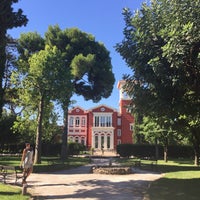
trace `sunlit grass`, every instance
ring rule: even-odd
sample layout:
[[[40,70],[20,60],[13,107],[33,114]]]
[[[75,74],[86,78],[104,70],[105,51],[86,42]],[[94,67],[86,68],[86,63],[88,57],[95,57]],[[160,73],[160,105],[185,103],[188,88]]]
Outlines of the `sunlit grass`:
[[[35,164],[33,168],[33,173],[43,172],[47,172],[60,170],[73,168],[88,164],[90,162],[89,159],[90,158],[78,157],[70,157],[63,161],[58,157],[42,157],[42,161],[41,164]],[[19,166],[20,164],[21,158],[19,157],[0,157],[0,165],[6,165]]]
[[[22,195],[21,189],[22,188],[18,187],[7,185],[0,183],[0,199],[3,200],[28,200],[30,197],[27,195]]]
[[[169,160],[167,163],[162,160],[158,160],[156,168],[152,168],[152,160],[141,160],[141,169],[150,171],[152,170],[157,173],[163,173],[164,176],[160,179],[151,183],[146,195],[149,200],[200,200],[200,190],[199,192],[200,184],[200,168],[195,166],[194,165],[193,160],[187,159],[178,159],[174,160]],[[124,164],[122,165],[127,165],[134,166],[134,159],[123,158],[118,161]]]
[[[165,178],[170,179],[194,179],[199,178],[200,180],[200,173],[199,169],[198,171],[190,170],[192,171],[183,171],[171,172],[165,173]]]

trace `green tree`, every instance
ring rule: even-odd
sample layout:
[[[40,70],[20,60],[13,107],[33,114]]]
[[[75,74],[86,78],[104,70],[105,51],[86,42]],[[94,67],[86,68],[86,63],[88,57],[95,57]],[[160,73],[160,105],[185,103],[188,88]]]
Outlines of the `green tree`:
[[[199,162],[200,138],[200,128],[199,124],[200,114],[200,96],[199,89],[200,72],[199,68],[200,64],[200,37],[200,0],[154,0],[148,5],[144,3],[141,9],[133,15],[129,9],[124,9],[124,17],[126,24],[124,31],[124,40],[116,45],[116,49],[122,56],[133,71],[133,75],[124,76],[127,82],[126,87],[128,93],[133,96],[133,102],[135,105],[135,111],[140,112],[145,116],[151,116],[158,118],[171,120],[178,125],[173,127],[179,129],[180,122],[184,127],[185,133],[189,132],[192,136],[195,152],[195,163],[197,166]]]
[[[28,60],[29,67],[27,72],[22,75],[21,73],[17,74],[19,76],[15,76],[16,80],[18,80],[21,78],[19,86],[19,98],[22,105],[29,107],[33,119],[34,115],[36,119],[36,133],[35,156],[34,163],[41,163],[41,153],[42,131],[43,131],[42,124],[44,121],[45,109],[47,110],[49,105],[52,100],[57,100],[60,95],[60,88],[62,88],[67,94],[67,90],[70,86],[62,80],[68,80],[69,72],[63,67],[64,65],[61,52],[55,47],[46,46],[45,49],[31,55]]]
[[[139,134],[142,134],[144,137],[146,142],[147,141],[151,144],[155,144],[155,156],[158,160],[159,155],[158,148],[158,143],[163,146],[164,152],[163,158],[166,163],[168,160],[168,145],[171,144],[176,143],[183,138],[179,135],[177,135],[177,132],[173,131],[172,128],[172,124],[169,123],[169,120],[165,119],[166,120],[162,119],[162,120],[149,117],[143,117],[142,121],[139,125]]]
[[[10,37],[7,37],[6,55],[6,62],[5,66],[3,83],[2,87],[4,91],[4,108],[9,110],[13,115],[16,115],[15,109],[15,105],[13,101],[12,100],[14,99],[13,96],[16,96],[16,91],[11,85],[11,79],[12,71],[15,70],[15,66],[14,63],[16,60],[16,51],[17,53],[16,44],[16,40]]]
[[[109,97],[112,91],[114,82],[115,81],[114,76],[112,72],[112,67],[110,57],[108,52],[103,44],[96,41],[94,37],[90,34],[82,32],[76,28],[62,30],[57,26],[50,26],[48,30],[45,35],[45,37],[47,44],[57,46],[63,53],[66,64],[66,67],[72,72],[73,93],[67,99],[66,97],[63,99],[65,103],[62,103],[65,117],[64,123],[63,142],[61,156],[64,159],[66,156],[67,134],[68,111],[68,107],[70,103],[72,95],[75,93],[83,96],[87,100],[92,100],[97,103],[101,98],[105,98]]]
[[[16,121],[15,119],[14,124],[12,127],[12,131],[20,137],[19,143],[22,144],[26,141],[28,141],[32,144],[35,144],[36,138],[35,130],[37,129],[37,121],[35,120],[37,113],[36,104],[34,110],[30,105],[29,103],[28,107],[24,101],[24,106],[21,105],[21,114],[17,114]],[[61,129],[57,124],[58,119],[56,113],[54,113],[53,106],[54,106],[52,102],[48,103],[50,104],[45,104],[43,121],[42,132],[42,143],[47,142],[45,143],[52,142],[54,139],[55,135],[57,135],[61,134]],[[27,107],[25,108],[27,109],[23,108],[23,107]]]
[[[13,124],[16,119],[16,116],[12,114],[6,112],[6,109],[2,114],[2,118],[0,120],[0,142],[1,150],[4,149],[4,146],[10,144],[15,144],[17,140],[19,143],[19,139],[18,135],[13,133],[12,128]]]
[[[66,66],[71,72],[73,76],[72,80],[74,87],[74,93],[81,95],[87,100],[91,99],[95,102],[97,102],[103,98],[108,98],[112,92],[114,81],[115,81],[113,72],[112,71],[111,59],[107,50],[103,44],[95,40],[94,36],[90,34],[83,32],[76,28],[66,29],[62,31],[58,26],[50,26],[48,30],[45,35],[45,40],[47,44],[51,46],[55,46],[62,51],[65,60]]]
[[[101,98],[105,98],[109,97],[112,91],[114,82],[115,81],[110,58],[109,53],[103,44],[95,40],[95,38],[90,34],[83,32],[76,28],[62,30],[57,26],[50,26],[43,39],[36,33],[29,33],[21,35],[19,42],[20,62],[20,66],[26,71],[30,67],[27,61],[30,55],[37,51],[43,48],[43,42],[51,47],[56,46],[62,53],[62,59],[64,62],[63,68],[70,73],[70,77],[65,77],[65,79],[58,79],[65,81],[68,88],[65,90],[61,87],[59,90],[59,95],[55,99],[61,106],[63,110],[64,116],[64,129],[62,137],[63,139],[61,154],[61,158],[65,159],[67,155],[67,137],[68,129],[67,131],[68,123],[68,108],[72,101],[71,96],[72,98],[73,94],[81,95],[87,100],[92,100],[97,103]]]
[[[21,115],[17,115],[16,119],[13,124],[12,128],[12,132],[20,138],[19,142],[20,144],[24,144],[26,142],[30,142],[28,143],[34,144],[36,139],[36,136],[35,131],[37,126],[36,121],[29,116],[30,114],[30,112],[27,113],[24,109],[22,113],[23,114],[23,118]]]
[[[0,58],[1,56],[0,63],[0,119],[2,115],[2,111],[4,104],[4,88],[2,87],[3,85],[4,74],[6,65],[6,55],[7,37],[7,30],[15,27],[19,27],[27,24],[28,21],[25,15],[23,15],[23,13],[21,9],[19,9],[15,12],[14,10],[13,12],[12,4],[18,2],[18,0],[1,0],[0,7],[0,22],[1,26],[0,31]]]

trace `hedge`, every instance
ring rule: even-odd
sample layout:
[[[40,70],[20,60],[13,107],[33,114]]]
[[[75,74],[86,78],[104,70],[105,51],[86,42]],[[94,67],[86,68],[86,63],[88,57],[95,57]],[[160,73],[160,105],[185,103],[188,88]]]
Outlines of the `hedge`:
[[[146,158],[151,158],[155,157],[156,148],[155,145],[143,144],[121,144],[117,146],[117,153],[122,157],[128,157],[132,156],[142,158],[148,157]],[[192,146],[183,146],[173,145],[169,145],[168,148],[168,157],[171,158],[191,158],[194,156],[194,152]],[[159,158],[163,157],[164,151],[163,146],[159,145],[158,146]]]
[[[43,143],[42,146],[42,156],[59,156],[61,152],[61,145],[63,144],[55,144],[47,143]],[[25,148],[25,144],[7,144],[2,146],[0,146],[0,153],[7,153],[11,154],[22,153],[23,149]],[[68,155],[75,155],[80,153],[80,151],[82,151],[86,150],[85,146],[81,144],[77,143],[69,143],[68,146]],[[34,149],[34,146],[33,147]]]

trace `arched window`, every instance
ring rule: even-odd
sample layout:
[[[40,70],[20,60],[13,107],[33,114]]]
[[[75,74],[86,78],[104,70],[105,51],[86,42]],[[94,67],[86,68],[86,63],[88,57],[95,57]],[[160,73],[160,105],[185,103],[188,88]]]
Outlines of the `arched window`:
[[[75,125],[78,126],[80,125],[80,121],[79,117],[76,117],[75,120]]]
[[[79,137],[75,137],[75,142],[78,143],[79,143]]]
[[[73,137],[71,135],[69,138],[69,142],[73,142]]]
[[[95,148],[98,148],[98,135],[95,135]]]
[[[107,149],[110,149],[110,135],[107,135]]]
[[[112,123],[111,120],[111,116],[107,116],[106,119],[106,125],[107,127],[111,127]]]
[[[102,134],[101,137],[101,148],[105,148],[104,145],[104,134]]]
[[[81,124],[82,127],[85,127],[85,117],[82,117]]]
[[[120,137],[121,137],[121,129],[117,129],[117,136]]]
[[[85,138],[83,137],[81,137],[81,144],[84,145],[85,145]]]
[[[117,118],[117,125],[120,126],[121,126],[121,118]]]
[[[106,123],[105,125],[106,120],[105,122],[106,118],[105,116],[101,116],[100,119],[100,125],[101,127],[105,127]]]
[[[99,127],[99,116],[95,116],[95,127]]]
[[[74,117],[70,117],[69,120],[69,126],[73,127],[74,119]]]

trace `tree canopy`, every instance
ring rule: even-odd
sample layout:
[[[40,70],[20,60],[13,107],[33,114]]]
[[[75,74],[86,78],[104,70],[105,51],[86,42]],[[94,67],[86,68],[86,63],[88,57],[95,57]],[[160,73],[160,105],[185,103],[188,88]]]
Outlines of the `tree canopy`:
[[[177,124],[176,128],[179,128],[178,124],[182,124],[182,129],[187,130],[192,134],[196,153],[199,154],[199,149],[200,139],[199,135],[200,127],[200,95],[199,91],[200,81],[200,17],[200,0],[152,0],[150,4],[144,3],[141,9],[133,14],[129,9],[124,9],[123,13],[126,24],[124,30],[124,40],[116,45],[116,49],[125,60],[129,67],[133,70],[133,74],[123,77],[127,80],[126,88],[128,93],[133,97],[134,111],[140,113],[145,116],[151,116],[157,118],[168,118]]]
[[[3,82],[5,69],[6,63],[6,56],[7,36],[7,30],[15,27],[19,27],[27,24],[28,20],[27,18],[23,13],[21,9],[19,9],[16,11],[13,10],[12,5],[13,3],[17,3],[19,1],[17,0],[1,0],[0,7],[0,52],[0,58],[1,56],[0,63],[0,118],[2,115],[2,110],[4,103],[4,93]]]
[[[76,28],[62,30],[57,26],[50,26],[48,30],[45,35],[45,40],[48,45],[53,46],[57,46],[63,53],[63,57],[65,58],[66,66],[71,71],[73,76],[72,80],[74,87],[74,91],[77,95],[81,95],[87,100],[94,100],[92,101],[97,102],[104,98],[108,98],[112,92],[114,81],[115,81],[113,72],[112,71],[111,59],[108,51],[105,47],[103,43],[96,41],[93,35],[83,32]]]
[[[68,107],[70,104],[72,95],[75,94],[81,95],[87,100],[92,100],[97,103],[102,98],[108,98],[112,92],[114,81],[115,81],[110,58],[109,53],[103,44],[95,40],[95,38],[90,34],[81,31],[76,28],[62,30],[57,26],[50,26],[43,39],[37,32],[22,34],[18,41],[19,58],[17,63],[18,69],[16,72],[17,77],[13,74],[18,83],[19,92],[24,91],[19,95],[22,105],[28,100],[29,104],[25,109],[26,111],[31,104],[32,111],[37,108],[37,125],[36,149],[35,162],[40,163],[42,127],[43,111],[48,102],[53,101],[59,103],[63,109],[64,117],[64,126],[62,152],[61,158],[66,156],[68,111]],[[35,98],[35,101],[30,101]]]

